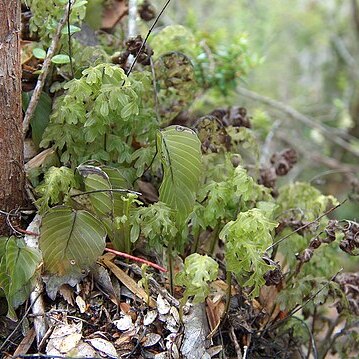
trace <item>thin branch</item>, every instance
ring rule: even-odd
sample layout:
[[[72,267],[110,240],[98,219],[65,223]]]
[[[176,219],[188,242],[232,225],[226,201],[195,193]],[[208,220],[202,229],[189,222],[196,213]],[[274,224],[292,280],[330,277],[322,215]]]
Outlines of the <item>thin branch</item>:
[[[229,333],[235,348],[237,356],[237,359],[243,359],[240,346],[237,339],[233,326],[231,326],[230,329]]]
[[[70,61],[71,75],[73,79],[74,77],[74,72],[72,56],[72,44],[71,37],[72,37],[70,29],[70,24],[71,6],[71,0],[68,0],[68,8],[69,8],[67,21],[68,37],[68,41],[69,55]]]
[[[27,309],[22,317],[17,324],[13,330],[7,337],[1,345],[0,348],[0,352],[4,347],[5,345],[17,331],[20,327],[27,316],[32,308],[32,307],[39,298],[40,296],[40,294],[39,294],[30,305]]]
[[[304,115],[293,108],[284,104],[280,102],[241,87],[237,87],[237,91],[239,94],[252,100],[261,102],[275,109],[284,113],[289,117],[304,124],[309,127],[318,130],[324,136],[328,139],[352,154],[359,157],[359,151],[355,149],[352,145],[335,134],[334,130]]]
[[[292,316],[292,318],[298,320],[306,329],[309,335],[310,341],[310,345],[308,349],[308,353],[306,359],[310,359],[311,349],[313,349],[313,355],[314,359],[317,359],[318,357],[318,352],[313,332],[309,327],[307,323],[302,319],[298,317],[294,316]]]
[[[126,253],[120,252],[109,248],[105,248],[105,251],[115,254],[118,256],[128,259],[138,262],[146,264],[163,272],[167,272],[167,269],[157,264],[139,257],[133,256]]]
[[[157,16],[155,20],[148,31],[146,36],[138,52],[137,53],[135,58],[130,67],[130,68],[127,73],[127,77],[129,77],[130,73],[132,72],[133,68],[135,65],[145,45],[146,44],[149,37],[158,21],[161,16],[169,4],[171,0],[167,0],[166,2]]]
[[[310,159],[311,163],[320,163],[325,166],[338,172],[342,172],[350,179],[354,178],[356,173],[359,173],[359,166],[351,164],[345,163],[340,162],[334,158],[329,157],[318,153],[314,148],[306,148],[298,141],[293,138],[289,139],[287,134],[283,132],[277,131],[275,137],[279,139],[288,145],[294,146],[297,151],[307,158]]]
[[[351,1],[352,11],[353,19],[355,27],[355,31],[357,39],[359,39],[359,8],[357,0],[353,0]]]
[[[55,35],[54,35],[50,46],[47,52],[47,55],[44,61],[41,72],[38,78],[37,83],[32,95],[27,109],[25,115],[23,122],[23,136],[25,137],[30,125],[30,121],[36,108],[40,98],[42,90],[44,86],[46,78],[49,72],[51,61],[56,52],[59,42],[61,36],[61,32],[66,23],[68,19],[70,8],[68,3],[61,19],[58,24]]]
[[[272,324],[263,330],[263,333],[270,331],[268,330],[273,330],[277,328],[285,322],[294,316],[294,314],[295,314],[301,310],[319,294],[324,288],[328,286],[330,282],[334,281],[337,276],[343,269],[342,267],[335,275],[330,278],[330,280],[321,287],[312,295],[301,305],[297,307],[290,311],[286,317]]]
[[[271,249],[279,244],[283,241],[299,231],[300,231],[319,221],[319,220],[335,210],[339,207],[343,205],[347,200],[348,199],[345,199],[337,205],[331,208],[322,214],[312,221],[305,224],[288,234],[278,240],[268,247],[267,247],[266,251],[270,250]]]
[[[127,193],[134,194],[140,196],[142,195],[142,193],[126,189],[100,189],[96,190],[93,190],[79,193],[71,195],[69,196],[72,198],[80,196],[94,193],[107,192],[123,193]]]

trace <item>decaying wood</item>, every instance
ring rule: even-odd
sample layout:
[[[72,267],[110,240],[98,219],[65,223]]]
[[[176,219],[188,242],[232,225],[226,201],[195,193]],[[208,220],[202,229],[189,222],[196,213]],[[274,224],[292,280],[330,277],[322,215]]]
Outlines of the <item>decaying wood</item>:
[[[12,212],[22,206],[24,198],[24,189],[25,179],[23,169],[23,151],[22,122],[21,97],[21,71],[20,48],[20,1],[16,0],[0,0],[0,108],[0,209],[7,212]],[[9,230],[6,216],[0,214],[0,234],[8,234]]]

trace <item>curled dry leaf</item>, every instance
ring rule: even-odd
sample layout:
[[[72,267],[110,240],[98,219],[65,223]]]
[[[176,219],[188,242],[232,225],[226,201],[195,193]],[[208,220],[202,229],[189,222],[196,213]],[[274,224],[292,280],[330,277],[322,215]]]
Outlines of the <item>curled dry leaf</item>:
[[[93,338],[95,339],[91,339],[87,340],[94,348],[100,351],[108,356],[108,357],[113,358],[118,358],[118,355],[115,348],[112,343],[104,339],[100,338]]]
[[[159,313],[164,315],[169,313],[171,307],[168,301],[167,300],[163,298],[161,294],[158,294],[157,299],[157,308]]]
[[[153,310],[148,312],[147,313],[144,317],[143,324],[146,326],[152,324],[157,317],[157,312]]]
[[[149,333],[145,338],[144,342],[142,344],[143,347],[148,347],[152,346],[156,344],[160,341],[161,337],[161,335],[154,333]]]
[[[71,324],[69,325],[65,324],[61,324],[56,327],[52,333],[48,342],[46,349],[46,355],[57,355],[66,354],[77,346],[80,341],[82,337],[82,321],[78,324]]]
[[[118,330],[123,331],[132,330],[134,327],[131,316],[126,314],[121,318],[121,319],[113,321]]]

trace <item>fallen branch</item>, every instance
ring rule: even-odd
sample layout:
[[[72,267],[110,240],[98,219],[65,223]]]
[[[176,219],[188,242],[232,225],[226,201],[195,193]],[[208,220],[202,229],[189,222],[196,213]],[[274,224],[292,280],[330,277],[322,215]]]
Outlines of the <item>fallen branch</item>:
[[[65,9],[63,16],[59,22],[56,31],[54,35],[50,46],[47,52],[47,55],[43,63],[42,69],[37,81],[37,83],[32,95],[28,106],[25,115],[23,122],[23,136],[25,137],[27,132],[29,128],[30,122],[39,101],[43,87],[44,87],[45,81],[50,69],[51,61],[56,52],[61,35],[62,30],[68,20],[71,2],[70,0]]]
[[[328,139],[352,154],[359,157],[359,151],[352,147],[351,144],[344,140],[342,138],[335,134],[333,130],[326,126],[304,115],[291,107],[284,104],[278,101],[272,99],[265,96],[260,95],[252,91],[240,87],[237,88],[237,93],[252,100],[261,102],[271,107],[284,113],[291,118],[319,131],[324,136]]]

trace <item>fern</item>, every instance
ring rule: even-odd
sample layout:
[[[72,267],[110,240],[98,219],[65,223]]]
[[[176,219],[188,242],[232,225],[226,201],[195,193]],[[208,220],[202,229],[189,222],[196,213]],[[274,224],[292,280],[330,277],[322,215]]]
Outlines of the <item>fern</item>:
[[[65,85],[66,93],[55,101],[53,113],[50,118],[50,123],[44,134],[41,146],[46,147],[53,143],[55,148],[61,153],[62,164],[70,162],[72,166],[76,166],[80,163],[90,159],[94,159],[111,164],[127,164],[132,162],[134,150],[131,143],[135,141],[145,144],[154,143],[155,135],[158,125],[150,105],[146,92],[151,86],[149,75],[145,73],[140,74],[134,73],[129,81],[122,69],[116,66],[108,64],[102,64],[84,70],[82,78],[72,80]],[[144,166],[141,158],[142,165],[137,165],[141,170],[137,173],[141,176]]]
[[[187,257],[186,257],[183,270],[177,274],[175,280],[177,285],[183,286],[186,288],[182,300],[185,303],[190,296],[193,296],[193,303],[197,303],[204,302],[210,291],[208,282],[216,280],[218,273],[218,265],[212,258],[205,255],[203,256],[195,253]]]
[[[271,230],[276,227],[276,223],[268,219],[261,210],[256,208],[243,212],[239,213],[236,220],[226,224],[218,236],[225,241],[225,254],[227,270],[233,272],[236,276],[240,284],[244,287],[251,288],[250,296],[254,297],[259,295],[259,290],[265,283],[263,275],[273,267],[267,264],[262,258],[266,251],[266,248],[271,245],[272,241]]]
[[[76,182],[74,172],[70,169],[66,167],[51,167],[45,174],[44,184],[39,185],[36,189],[37,193],[41,196],[36,202],[38,208],[40,213],[44,213],[51,206],[62,202],[67,194],[68,194],[71,188],[76,186]]]

